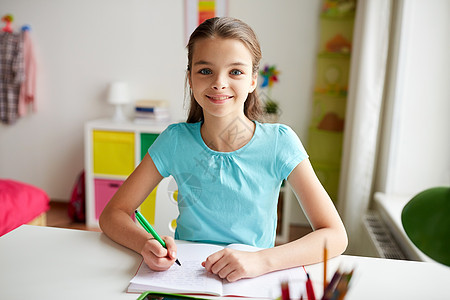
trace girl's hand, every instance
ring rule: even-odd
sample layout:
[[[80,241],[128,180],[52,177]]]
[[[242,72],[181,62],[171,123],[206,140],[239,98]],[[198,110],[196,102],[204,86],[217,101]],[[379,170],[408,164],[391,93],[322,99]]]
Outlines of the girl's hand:
[[[162,236],[162,239],[165,241],[167,249],[166,249],[154,238],[147,240],[142,249],[140,253],[143,257],[144,261],[149,267],[151,269],[155,271],[163,271],[169,269],[176,260],[176,255],[177,247],[172,237],[166,236]]]
[[[249,278],[256,277],[264,273],[262,266],[261,268],[260,252],[252,252],[240,251],[226,248],[211,255],[201,264],[207,271],[217,275],[221,278],[226,278],[229,282],[233,282],[243,278]]]

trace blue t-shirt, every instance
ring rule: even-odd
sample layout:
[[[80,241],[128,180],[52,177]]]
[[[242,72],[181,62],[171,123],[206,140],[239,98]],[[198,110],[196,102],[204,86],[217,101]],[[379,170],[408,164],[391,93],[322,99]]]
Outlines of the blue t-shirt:
[[[210,149],[202,139],[200,129],[202,122],[173,124],[163,131],[149,149],[149,153],[162,177],[173,176],[178,186],[178,203],[179,213],[175,235],[176,239],[227,244],[238,243],[264,248],[273,247],[275,239],[277,220],[277,203],[282,180],[287,178],[291,172],[307,155],[299,139],[289,126],[278,124],[262,124],[257,121],[252,139],[244,147],[232,152],[220,152]],[[233,134],[236,140],[240,135],[230,127],[230,131],[223,134]]]

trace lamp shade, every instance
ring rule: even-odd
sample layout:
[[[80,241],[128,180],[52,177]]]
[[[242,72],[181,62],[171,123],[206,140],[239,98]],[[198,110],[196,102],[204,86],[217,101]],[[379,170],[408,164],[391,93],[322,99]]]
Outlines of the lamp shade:
[[[110,84],[108,95],[108,103],[116,105],[126,104],[130,102],[130,98],[128,84],[125,82],[114,82]]]

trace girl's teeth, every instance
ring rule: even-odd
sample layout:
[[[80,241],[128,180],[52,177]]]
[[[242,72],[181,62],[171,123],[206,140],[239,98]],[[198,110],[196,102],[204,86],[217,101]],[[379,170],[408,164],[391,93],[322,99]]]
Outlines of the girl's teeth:
[[[228,96],[223,96],[225,97],[210,97],[214,100],[225,100],[229,98]]]

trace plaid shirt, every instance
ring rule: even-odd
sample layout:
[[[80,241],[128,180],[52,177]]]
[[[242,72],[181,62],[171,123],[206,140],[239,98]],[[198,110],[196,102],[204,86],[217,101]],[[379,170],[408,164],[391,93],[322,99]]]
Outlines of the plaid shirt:
[[[23,42],[22,34],[18,33],[0,32],[0,119],[2,123],[9,124],[14,123],[18,115],[18,101],[21,84],[24,80],[25,75],[24,71]]]

